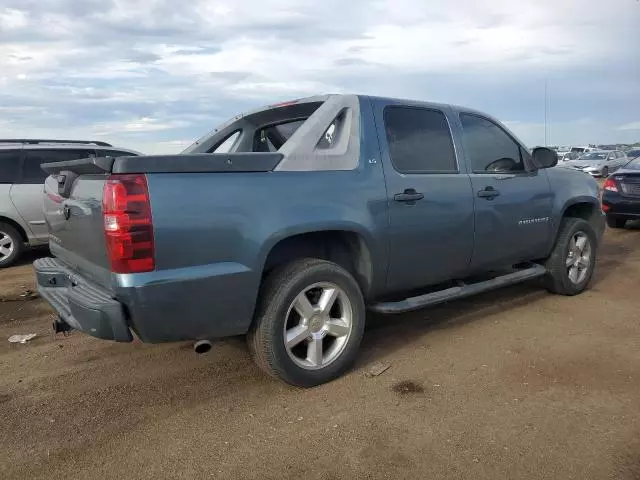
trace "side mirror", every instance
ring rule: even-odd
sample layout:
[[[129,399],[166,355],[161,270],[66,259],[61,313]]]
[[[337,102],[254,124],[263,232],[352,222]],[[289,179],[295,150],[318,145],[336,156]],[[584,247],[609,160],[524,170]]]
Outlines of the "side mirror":
[[[558,162],[558,158],[557,154],[554,150],[544,147],[538,147],[533,149],[532,153],[533,161],[536,167],[540,169],[546,168],[550,168],[556,166]]]

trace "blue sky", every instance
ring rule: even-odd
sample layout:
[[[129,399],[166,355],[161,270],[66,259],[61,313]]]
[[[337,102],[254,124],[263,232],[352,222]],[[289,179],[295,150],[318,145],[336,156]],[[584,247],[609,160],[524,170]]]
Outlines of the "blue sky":
[[[350,92],[455,103],[483,110],[501,119],[530,146],[544,143],[544,83],[549,83],[549,143],[560,145],[640,141],[640,2],[636,0],[453,0],[449,2],[429,2],[422,0],[245,0],[241,1],[103,0],[0,0],[0,137],[53,137],[101,139],[148,153],[176,152],[232,115],[250,108],[280,100],[322,93]]]

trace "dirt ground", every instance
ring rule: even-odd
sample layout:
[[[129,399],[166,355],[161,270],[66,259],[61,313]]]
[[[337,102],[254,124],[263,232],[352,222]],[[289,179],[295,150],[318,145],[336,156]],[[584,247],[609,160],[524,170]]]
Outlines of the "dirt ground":
[[[206,356],[197,356],[187,344],[154,345],[109,343],[78,333],[54,337],[50,331],[50,310],[40,299],[20,295],[33,287],[30,263],[0,272],[0,478],[129,479],[139,478],[304,479],[416,478],[427,479],[640,479],[640,225],[621,231],[607,231],[594,281],[588,293],[572,298],[553,296],[533,285],[523,285],[400,317],[372,317],[357,365],[349,374],[333,383],[309,390],[296,390],[265,377],[252,364],[241,339],[221,342]],[[378,359],[392,362],[391,368],[376,378],[366,378],[365,369]],[[16,333],[38,333],[37,338],[25,345],[9,344],[6,339]]]

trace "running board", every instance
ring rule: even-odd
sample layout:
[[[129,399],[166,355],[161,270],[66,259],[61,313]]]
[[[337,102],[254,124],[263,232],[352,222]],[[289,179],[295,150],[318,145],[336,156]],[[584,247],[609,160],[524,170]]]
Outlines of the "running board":
[[[484,281],[471,284],[460,283],[460,285],[439,291],[429,293],[395,302],[387,302],[370,305],[369,309],[376,313],[387,314],[396,314],[420,309],[424,307],[438,304],[452,300],[474,295],[480,293],[499,288],[533,279],[544,275],[548,272],[545,267],[536,264],[528,268],[523,269]]]

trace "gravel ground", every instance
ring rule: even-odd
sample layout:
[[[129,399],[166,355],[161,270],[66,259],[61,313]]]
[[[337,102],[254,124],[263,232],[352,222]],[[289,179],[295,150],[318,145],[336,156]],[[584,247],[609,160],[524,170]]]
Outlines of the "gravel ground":
[[[588,293],[572,298],[553,296],[533,285],[523,285],[399,317],[371,317],[357,365],[349,374],[333,383],[309,390],[296,390],[266,378],[252,364],[241,338],[221,342],[206,356],[196,356],[188,344],[149,345],[109,343],[81,334],[54,337],[49,331],[51,312],[41,300],[23,294],[34,286],[29,263],[2,271],[0,282],[0,479],[135,479],[139,478],[304,479],[417,478],[440,479],[640,479],[640,329],[638,287],[640,280],[640,225],[623,231],[607,231],[594,281]],[[367,378],[363,372],[377,360],[391,361],[392,367],[378,377]],[[25,345],[9,344],[5,339],[16,333],[38,333],[38,337]]]

